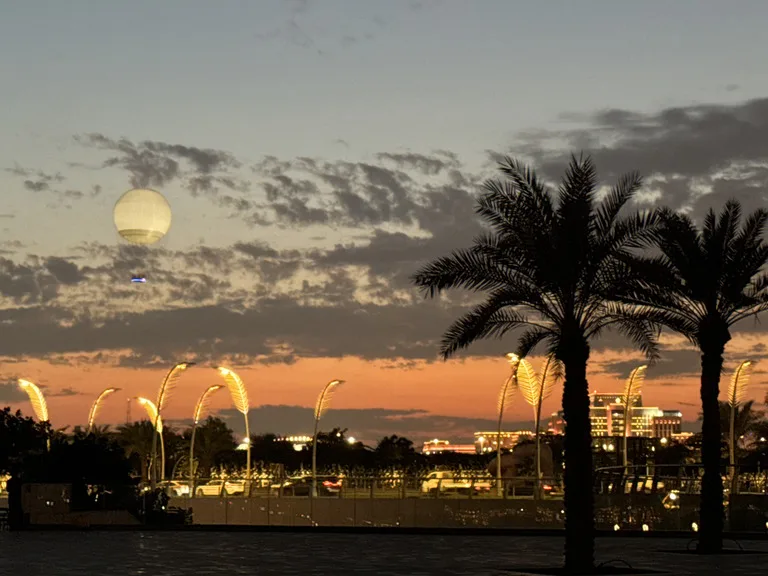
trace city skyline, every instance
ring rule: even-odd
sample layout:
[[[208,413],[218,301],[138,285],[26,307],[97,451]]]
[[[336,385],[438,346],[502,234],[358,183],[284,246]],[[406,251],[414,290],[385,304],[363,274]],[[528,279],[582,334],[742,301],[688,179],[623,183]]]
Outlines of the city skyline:
[[[603,182],[634,168],[648,177],[643,205],[665,204],[697,215],[735,195],[747,209],[765,204],[768,175],[763,163],[768,112],[768,82],[762,72],[759,12],[768,18],[768,6],[754,2],[740,15],[719,2],[678,1],[660,17],[652,6],[586,2],[577,10],[489,1],[470,9],[464,2],[405,2],[401,5],[300,1],[222,7],[199,1],[133,4],[121,12],[75,0],[66,4],[33,1],[15,7],[0,23],[0,68],[11,78],[0,113],[0,183],[8,199],[0,210],[0,353],[0,403],[32,413],[14,381],[23,376],[45,387],[53,426],[85,424],[92,399],[107,385],[123,389],[105,403],[98,421],[115,424],[125,421],[124,395],[154,398],[163,376],[175,361],[194,360],[202,364],[186,373],[167,409],[167,421],[190,419],[196,397],[217,378],[207,365],[226,364],[239,372],[250,390],[253,432],[305,432],[311,425],[311,408],[323,383],[335,377],[347,380],[322,425],[389,431],[411,437],[463,438],[493,421],[496,395],[509,370],[502,355],[515,349],[515,337],[479,344],[446,364],[436,358],[441,333],[468,302],[466,294],[451,294],[441,301],[423,301],[407,279],[426,260],[466,245],[480,229],[471,215],[480,181],[493,174],[494,155],[508,153],[530,160],[548,179],[559,176],[571,150],[592,152]],[[699,355],[679,337],[664,336],[661,362],[649,368],[644,394],[650,404],[681,410],[690,423],[698,412]],[[157,247],[142,251],[121,243],[112,223],[111,209],[121,194],[136,184],[157,187],[171,202],[174,218],[169,234]],[[594,343],[589,369],[590,390],[615,391],[643,357],[613,334]],[[764,325],[747,323],[738,327],[728,349],[726,373],[744,358],[757,361],[748,396],[762,402],[766,388],[764,361],[768,356]],[[530,420],[530,408],[517,397],[507,413],[505,429]],[[560,387],[543,406],[548,415],[559,407]],[[579,41],[580,63],[561,57]],[[213,413],[230,409],[221,394],[212,401]],[[634,72],[618,82],[615,73],[631,61]],[[148,284],[130,285],[131,273],[146,273]],[[505,75],[512,53],[525,65]],[[45,46],[33,41],[29,29],[47,37]],[[136,29],[155,41],[136,43]],[[543,27],[553,36],[545,43],[537,36]],[[644,30],[655,29],[652,47]],[[281,422],[290,430],[268,429]]]

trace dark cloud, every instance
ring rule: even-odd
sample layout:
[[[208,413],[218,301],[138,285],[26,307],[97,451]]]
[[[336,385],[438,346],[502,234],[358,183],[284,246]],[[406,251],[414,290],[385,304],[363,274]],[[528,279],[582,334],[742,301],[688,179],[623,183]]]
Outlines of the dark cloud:
[[[10,376],[0,377],[0,403],[17,403],[26,401],[28,397],[25,392],[20,389],[18,385],[18,376]]]
[[[649,367],[646,373],[648,378],[656,378],[677,375],[693,374],[700,372],[700,352],[692,349],[662,349],[661,357],[657,363]],[[605,372],[621,378],[627,378],[632,370],[642,363],[637,360],[629,360],[607,363],[602,366]]]
[[[15,357],[87,352],[133,350],[135,354],[170,361],[180,357],[205,361],[237,355],[256,361],[278,354],[306,357],[332,357],[355,356],[367,359],[389,358],[434,359],[442,331],[462,309],[458,307],[446,307],[434,302],[426,302],[417,306],[360,304],[353,301],[354,284],[349,277],[339,277],[317,286],[308,286],[296,296],[261,300],[256,306],[247,308],[231,307],[224,305],[147,310],[142,312],[122,312],[101,318],[86,312],[76,313],[67,308],[21,308],[0,310],[0,322],[9,328],[0,334],[0,345],[4,355]],[[474,347],[470,353],[501,355],[507,350],[502,342],[490,341]]]
[[[59,173],[47,173],[41,170],[33,170],[24,168],[17,164],[10,168],[6,168],[6,171],[18,177],[23,178],[22,183],[25,190],[36,193],[41,192],[52,191],[56,185],[66,180],[63,175]]]
[[[512,152],[530,157],[549,177],[559,177],[567,161],[568,154],[576,147],[592,154],[603,178],[609,182],[625,171],[638,170],[648,178],[648,187],[661,192],[661,202],[674,208],[691,208],[698,217],[709,207],[719,207],[728,198],[737,197],[749,208],[764,206],[768,171],[765,167],[765,160],[768,155],[768,98],[759,98],[732,105],[699,104],[667,108],[649,114],[621,109],[607,109],[585,115],[567,115],[566,120],[579,123],[580,127],[565,130],[532,132],[522,136]]]
[[[82,395],[83,393],[71,387],[65,387],[58,390],[51,390],[47,388],[43,390],[46,398],[61,397],[68,397]]]
[[[74,285],[84,280],[85,276],[82,270],[74,263],[59,257],[50,257],[45,260],[45,267],[59,283],[66,285]]]
[[[440,220],[455,215],[441,213],[441,209],[449,207],[458,200],[471,205],[480,181],[479,176],[464,171],[454,154],[444,151],[439,151],[430,156],[411,153],[383,153],[376,156],[383,164],[341,161],[335,162],[303,157],[290,162],[269,156],[252,168],[260,176],[267,201],[261,210],[276,223],[285,226],[304,226],[329,225],[353,228],[370,228],[386,224],[430,230],[433,219]]]
[[[240,167],[240,162],[228,152],[154,141],[144,141],[135,143],[125,138],[114,139],[98,133],[90,133],[75,137],[76,141],[82,145],[104,150],[113,154],[103,162],[103,167],[117,167],[129,172],[131,185],[135,187],[150,187],[161,188],[178,179],[195,195],[204,193],[216,196],[223,190],[227,190],[242,193],[248,189],[248,183],[234,177],[231,171]],[[236,205],[238,201],[247,202],[247,200],[224,193],[220,202],[226,205]]]

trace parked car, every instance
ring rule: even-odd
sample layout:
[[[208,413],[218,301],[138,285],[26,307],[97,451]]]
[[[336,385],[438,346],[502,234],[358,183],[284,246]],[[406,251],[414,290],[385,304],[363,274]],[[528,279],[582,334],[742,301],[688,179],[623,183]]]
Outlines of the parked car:
[[[467,492],[471,490],[478,492],[486,492],[490,490],[492,486],[492,482],[490,478],[482,477],[474,478],[462,476],[457,476],[453,471],[433,471],[422,481],[421,488],[422,493],[430,493],[454,491],[458,491]]]
[[[190,488],[189,484],[185,482],[175,481],[163,481],[159,485],[168,495],[173,497],[188,496],[190,492]]]
[[[312,476],[301,476],[288,478],[281,482],[270,485],[270,493],[275,496],[280,495],[282,490],[282,496],[303,496],[307,497],[311,495],[312,481]],[[328,478],[317,480],[317,492],[318,496],[333,496],[338,495],[341,487],[341,481],[332,482]]]
[[[245,480],[235,479],[226,480],[218,479],[214,479],[205,484],[198,486],[195,491],[195,496],[211,496],[244,494],[245,489]]]

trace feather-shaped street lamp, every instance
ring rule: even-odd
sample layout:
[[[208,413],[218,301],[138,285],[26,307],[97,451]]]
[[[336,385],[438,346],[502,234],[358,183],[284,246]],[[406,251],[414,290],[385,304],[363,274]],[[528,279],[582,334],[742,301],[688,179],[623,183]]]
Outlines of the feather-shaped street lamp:
[[[731,475],[732,493],[735,492],[737,482],[736,463],[736,433],[735,424],[739,405],[743,402],[746,395],[746,391],[751,375],[752,361],[743,361],[738,366],[734,372],[731,379],[728,392],[728,403],[730,408],[729,437],[729,460]]]
[[[153,403],[157,412],[153,421],[154,426],[156,429],[163,409],[167,403],[170,396],[181,374],[188,368],[195,364],[191,362],[182,362],[174,365],[166,375],[159,389],[156,403]],[[149,470],[150,483],[153,490],[156,485],[156,475],[154,472],[156,458],[157,440],[157,436],[153,436],[152,452]],[[164,478],[164,474],[161,474],[161,482]],[[164,460],[163,462],[163,471],[164,469]]]
[[[641,365],[632,370],[626,382],[621,401],[624,407],[623,434],[623,465],[626,470],[628,464],[628,437],[631,436],[632,428],[632,419],[634,400],[640,393],[644,382],[647,365]]]
[[[317,496],[317,439],[320,419],[325,414],[329,407],[331,399],[334,393],[344,381],[336,379],[330,381],[326,384],[318,397],[315,407],[314,414],[313,449],[312,456],[312,497]]]
[[[120,390],[120,388],[105,388],[98,396],[93,403],[89,411],[87,432],[90,433],[93,429],[97,415],[105,398],[111,394]]]
[[[25,379],[18,379],[18,385],[27,395],[34,413],[41,423],[49,422],[49,417],[47,403],[41,389],[34,383]],[[48,450],[50,450],[50,438],[46,438],[46,445]]]
[[[224,367],[217,367],[216,369],[225,382],[230,393],[233,404],[237,411],[243,414],[245,427],[245,442],[247,446],[246,467],[246,480],[247,484],[246,495],[250,495],[251,457],[251,446],[249,422],[248,418],[249,408],[249,402],[247,390],[243,381],[234,371]]]
[[[209,386],[203,393],[196,404],[193,415],[193,420],[190,443],[189,462],[190,496],[194,495],[194,452],[196,429],[200,421],[204,418],[209,403],[210,395],[225,387],[222,385],[218,384]]]
[[[521,359],[517,370],[517,386],[525,401],[533,408],[534,416],[536,478],[534,495],[536,498],[540,497],[541,469],[540,438],[540,426],[543,401],[549,397],[556,385],[563,375],[563,364],[552,355],[548,355],[540,373],[535,372],[530,362],[525,359]]]
[[[509,353],[505,356],[510,366],[511,370],[510,374],[501,387],[498,399],[497,408],[498,421],[496,443],[497,452],[496,459],[496,481],[497,495],[502,497],[503,493],[501,463],[502,446],[501,437],[501,433],[504,414],[507,407],[510,403],[517,389],[516,382],[516,375],[520,360],[516,354]]]
[[[160,468],[161,472],[161,482],[165,475],[165,463],[166,461],[163,434],[163,422],[155,403],[148,399],[143,397],[136,397],[136,400],[144,407],[150,421],[153,425],[154,432],[153,437],[153,446],[156,446],[155,440],[158,435],[160,439],[161,455],[161,464]],[[151,476],[151,470],[148,468],[148,475]],[[154,459],[154,450],[152,454],[152,459]],[[150,467],[152,463],[150,462]]]

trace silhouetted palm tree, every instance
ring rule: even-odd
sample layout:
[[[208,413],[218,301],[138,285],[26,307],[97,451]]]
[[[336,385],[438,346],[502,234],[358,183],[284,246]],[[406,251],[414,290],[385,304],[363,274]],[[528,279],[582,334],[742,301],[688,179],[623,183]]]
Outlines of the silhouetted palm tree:
[[[210,476],[211,468],[222,463],[222,458],[235,450],[237,446],[233,432],[222,419],[210,416],[198,428],[196,433],[195,454],[198,464],[196,474],[198,478],[205,478]]]
[[[486,193],[478,200],[477,214],[490,226],[491,232],[477,238],[472,246],[436,260],[422,268],[412,280],[432,298],[445,289],[460,288],[483,293],[487,299],[455,322],[443,336],[441,352],[445,359],[479,339],[504,336],[508,331],[522,328],[517,353],[525,357],[537,344],[544,342],[550,352],[565,365],[565,382],[562,402],[566,424],[564,473],[566,526],[565,568],[576,573],[591,570],[594,564],[594,533],[591,438],[587,370],[591,339],[610,327],[618,328],[651,358],[656,354],[656,327],[639,313],[626,313],[610,303],[626,272],[625,258],[640,246],[656,218],[654,214],[619,215],[641,186],[641,178],[635,172],[622,177],[602,201],[597,199],[597,173],[590,158],[572,159],[556,193],[550,192],[531,169],[509,157],[498,164],[506,180],[485,182]]]
[[[653,243],[659,254],[635,261],[633,276],[628,274],[624,294],[631,294],[626,301],[658,323],[684,336],[701,351],[702,453],[703,474],[698,551],[705,553],[714,553],[722,549],[723,511],[723,486],[720,467],[720,446],[721,436],[718,398],[725,346],[731,339],[730,328],[738,322],[768,309],[768,276],[761,272],[768,259],[768,246],[763,238],[768,212],[761,209],[754,212],[742,222],[741,205],[734,200],[727,202],[719,216],[710,209],[700,231],[689,216],[666,210],[660,212],[661,225],[655,228]]]
[[[139,464],[138,469],[142,482],[146,482],[149,461],[152,451],[152,438],[155,433],[153,423],[148,420],[140,421],[122,425],[118,427],[118,433],[117,440],[126,452],[127,457],[135,462],[137,459]]]
[[[764,422],[765,412],[757,409],[754,405],[754,400],[749,400],[742,403],[736,408],[735,427],[735,436],[737,439],[748,434],[756,432]],[[719,402],[720,424],[722,434],[727,436],[730,428],[730,419],[731,407],[728,402]],[[698,419],[702,419],[701,413]]]

